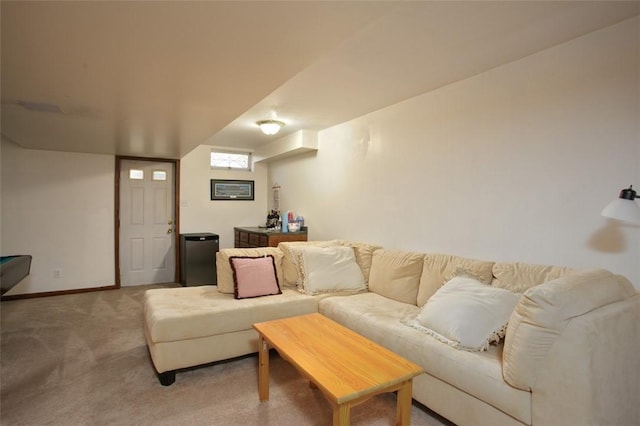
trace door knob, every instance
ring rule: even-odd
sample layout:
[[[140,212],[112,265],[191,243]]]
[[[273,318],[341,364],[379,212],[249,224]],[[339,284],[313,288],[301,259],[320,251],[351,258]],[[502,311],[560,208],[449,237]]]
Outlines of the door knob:
[[[172,229],[168,229],[167,232],[167,234],[170,234],[174,231]]]

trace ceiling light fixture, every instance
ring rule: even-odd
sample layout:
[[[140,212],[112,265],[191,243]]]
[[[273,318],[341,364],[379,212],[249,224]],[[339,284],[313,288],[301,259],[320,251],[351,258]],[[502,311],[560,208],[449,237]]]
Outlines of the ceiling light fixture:
[[[273,135],[279,132],[279,130],[286,124],[282,122],[277,120],[263,120],[256,123],[260,128],[263,133],[267,135]]]
[[[636,198],[640,198],[637,194],[635,190],[634,191],[631,185],[628,189],[624,189],[620,192],[619,197],[608,204],[602,211],[602,216],[635,223],[640,223],[640,206],[635,201]]]

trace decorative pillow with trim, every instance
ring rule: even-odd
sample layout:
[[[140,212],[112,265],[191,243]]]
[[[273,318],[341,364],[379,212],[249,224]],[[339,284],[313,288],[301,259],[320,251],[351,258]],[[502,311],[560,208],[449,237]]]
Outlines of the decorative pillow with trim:
[[[300,270],[298,263],[298,257],[295,253],[297,248],[301,248],[313,246],[316,247],[325,247],[342,245],[341,244],[340,240],[331,240],[327,241],[308,241],[286,242],[280,242],[277,247],[283,254],[282,264],[283,274],[283,286],[301,287]]]
[[[357,263],[353,247],[307,247],[299,251],[299,264],[302,277],[302,286],[301,291],[311,295],[336,292],[352,294],[366,290],[363,272]]]
[[[217,288],[220,293],[230,294],[234,294],[234,283],[233,272],[230,261],[230,257],[262,257],[268,255],[273,255],[276,267],[276,272],[280,285],[283,281],[282,261],[283,257],[282,251],[274,247],[261,247],[259,248],[227,248],[221,249],[217,252],[215,257],[217,276]]]
[[[452,279],[435,292],[423,307],[416,319],[405,324],[422,331],[438,340],[455,348],[470,351],[486,351],[491,343],[497,343],[504,337],[509,319],[521,296],[507,290],[493,287],[468,276],[459,276]]]
[[[230,264],[233,271],[234,287],[234,298],[239,299],[281,294],[282,293],[280,288],[276,271],[274,256],[270,255],[259,257],[238,257],[234,256],[230,257]]]

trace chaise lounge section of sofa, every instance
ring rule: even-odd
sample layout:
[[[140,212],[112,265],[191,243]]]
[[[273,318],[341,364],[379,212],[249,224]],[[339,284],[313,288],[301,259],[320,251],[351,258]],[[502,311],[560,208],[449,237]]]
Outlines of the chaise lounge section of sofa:
[[[145,301],[145,333],[152,360],[163,384],[170,384],[175,378],[175,370],[251,353],[257,352],[257,336],[251,328],[252,323],[317,311],[423,367],[426,373],[414,379],[413,398],[457,424],[466,425],[528,425],[639,424],[640,405],[636,402],[640,389],[640,295],[626,279],[603,270],[574,270],[563,267],[475,260],[452,255],[420,253],[384,249],[373,245],[335,240],[304,243],[281,243],[278,248],[246,249],[223,249],[217,254],[218,286],[148,290]],[[413,326],[421,315],[442,300],[453,300],[452,315],[445,320],[459,329],[482,321],[457,305],[451,282],[458,277],[469,277],[485,290],[504,291],[516,295],[515,308],[507,307],[508,321],[499,340],[477,350],[462,347],[444,336]],[[257,256],[273,255],[282,294],[239,300],[233,298],[234,277],[229,263],[232,256]],[[340,275],[333,271],[307,269],[311,265],[322,265],[311,258],[335,251],[332,247],[350,248],[362,276],[363,289],[345,288]],[[447,290],[449,299],[441,298]]]
[[[267,297],[234,299],[233,274],[228,259],[233,256],[260,256],[271,255],[275,257],[279,278],[282,279],[282,252],[273,248],[258,248],[253,249],[224,249],[217,253],[218,286],[202,286],[146,290],[144,302],[144,331],[150,355],[161,383],[166,386],[174,383],[176,370],[227,359],[257,352],[257,335],[252,327],[254,323],[317,312],[319,307],[317,298],[299,292],[292,288],[282,287],[282,294]]]

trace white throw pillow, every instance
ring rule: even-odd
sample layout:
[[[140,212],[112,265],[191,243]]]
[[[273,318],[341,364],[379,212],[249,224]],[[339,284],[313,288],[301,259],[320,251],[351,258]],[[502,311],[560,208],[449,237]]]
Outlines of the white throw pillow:
[[[329,241],[284,241],[279,243],[277,248],[282,252],[283,256],[282,262],[283,278],[283,285],[288,286],[295,286],[301,289],[301,281],[296,248],[340,246],[342,245],[339,240],[331,240]]]
[[[415,320],[406,324],[418,329],[455,348],[471,351],[483,351],[488,349],[490,343],[499,341],[504,335],[510,317],[520,298],[520,294],[515,294],[510,291],[490,286],[470,277],[460,276],[453,278],[445,284],[428,300]]]
[[[355,293],[366,289],[363,272],[356,262],[354,251],[351,247],[306,247],[300,251],[300,270],[302,274],[302,290],[308,294],[317,294],[331,292],[342,292]]]

